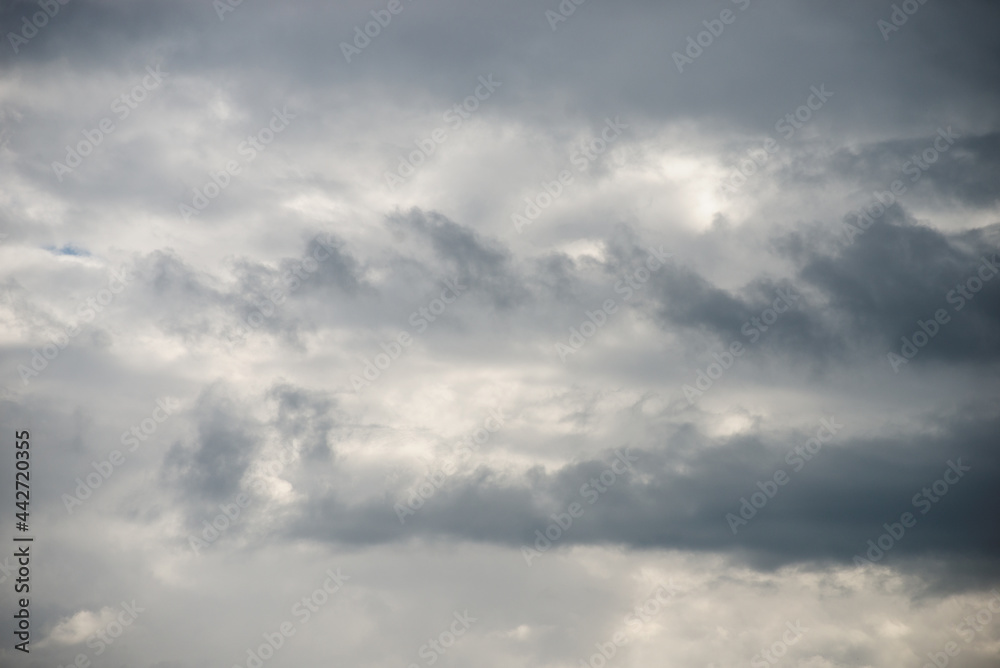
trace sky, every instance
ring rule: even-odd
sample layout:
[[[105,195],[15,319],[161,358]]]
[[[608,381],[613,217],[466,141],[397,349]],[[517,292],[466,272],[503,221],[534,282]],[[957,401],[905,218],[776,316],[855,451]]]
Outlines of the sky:
[[[3,667],[229,668],[618,667],[996,667],[1000,652],[1000,451],[1000,81],[999,5],[984,1],[604,1],[254,0],[12,0],[0,4],[0,271],[0,500],[7,536],[0,560]],[[19,509],[15,471],[30,471],[30,503]],[[30,578],[18,585],[18,550],[28,545]]]

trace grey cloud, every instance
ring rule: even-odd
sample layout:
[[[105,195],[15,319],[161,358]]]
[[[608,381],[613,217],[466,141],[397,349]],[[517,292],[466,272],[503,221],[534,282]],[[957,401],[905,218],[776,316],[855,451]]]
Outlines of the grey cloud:
[[[199,398],[194,410],[198,433],[190,443],[179,442],[172,445],[164,459],[162,473],[164,479],[177,488],[183,497],[196,503],[203,502],[217,503],[234,497],[240,489],[240,482],[260,444],[252,416],[227,394],[227,389],[219,384],[207,389]]]
[[[877,26],[895,2],[583,2],[553,31],[546,16],[560,1],[487,3],[407,1],[348,64],[341,47],[388,2],[242,1],[221,19],[213,2],[69,0],[16,54],[8,36],[41,9],[35,0],[0,5],[0,318],[0,419],[33,432],[32,513],[40,541],[31,612],[36,643],[68,619],[137,598],[149,611],[95,662],[157,668],[239,665],[329,568],[343,566],[353,580],[266,665],[408,665],[456,609],[482,618],[438,663],[554,667],[584,662],[656,583],[676,574],[689,588],[615,655],[622,665],[656,655],[687,665],[746,665],[792,615],[818,629],[784,661],[895,666],[941,648],[1000,580],[993,520],[1000,280],[990,280],[957,312],[946,296],[997,251],[998,55],[995,1],[924,2],[887,41]],[[810,421],[830,412],[848,426],[735,536],[726,521],[811,433]],[[940,126],[961,136],[879,220],[847,245],[843,226],[875,190],[885,190]],[[855,569],[852,559],[912,505],[912,498],[959,458],[973,468],[873,569]],[[167,395],[184,405],[71,515],[62,500]],[[503,84],[394,191],[384,175],[446,120],[442,115],[490,74]],[[501,408],[507,422],[403,525],[392,507]],[[736,193],[720,188],[734,168],[821,84],[835,94]],[[194,559],[187,536],[247,490],[255,494],[232,528]],[[575,500],[587,509],[554,548],[527,569],[519,552]],[[692,404],[681,389],[734,340],[749,344],[747,353]],[[520,235],[510,217],[565,168],[575,181]],[[952,317],[898,374],[885,359],[941,307]],[[630,125],[609,151],[581,169],[570,157],[611,116]],[[244,168],[200,214],[185,220],[178,207],[235,158]],[[110,104],[156,63],[171,74],[124,120]],[[626,446],[640,460],[591,506],[580,492]],[[96,318],[83,322],[79,308],[124,263],[137,275]],[[285,104],[296,118],[250,161],[236,147]],[[108,116],[121,120],[62,181],[52,167]],[[614,287],[643,262],[650,245],[674,256],[627,300]],[[769,309],[780,289],[801,298],[752,345],[740,328]],[[439,296],[446,278],[469,289],[423,332],[410,319]],[[555,351],[609,298],[619,306],[567,360]],[[35,662],[69,666],[87,642],[33,646]],[[962,645],[962,662],[992,665],[990,631]],[[292,456],[261,490],[247,489],[279,449]],[[56,350],[42,373],[23,384],[18,368]],[[0,457],[0,497],[12,498],[11,457]],[[681,74],[672,55],[712,37]],[[356,392],[351,378],[377,357],[376,379]],[[83,329],[61,349],[50,338],[78,321]],[[329,257],[303,270],[319,239],[329,240]],[[735,13],[720,35],[706,33],[724,8]]]
[[[909,192],[927,191],[947,200],[954,200],[968,206],[986,208],[996,206],[998,195],[994,185],[1000,177],[1000,136],[996,133],[967,135],[961,127],[938,127],[947,137],[949,130],[958,137],[951,146],[946,145],[937,131],[918,138],[896,139],[863,146],[855,149],[843,148],[830,157],[829,166],[831,171],[861,187],[873,191],[886,191],[894,181],[899,180]],[[948,146],[944,152],[938,151],[943,146]],[[922,155],[928,151],[929,161]]]
[[[980,531],[982,510],[997,503],[991,481],[1000,466],[991,446],[995,417],[939,423],[937,435],[854,439],[826,444],[813,462],[786,462],[785,455],[813,435],[794,433],[739,437],[710,444],[703,435],[681,428],[668,440],[669,449],[630,449],[636,470],[647,482],[625,473],[590,505],[580,485],[593,484],[616,456],[568,465],[550,475],[535,469],[516,481],[482,466],[471,476],[452,479],[402,526],[388,503],[372,501],[357,505],[337,501],[336,493],[306,503],[287,532],[288,536],[351,544],[373,544],[419,537],[494,542],[516,547],[535,545],[538,531],[553,523],[551,513],[565,513],[571,501],[581,503],[585,514],[556,542],[558,546],[593,544],[719,552],[766,569],[794,563],[850,563],[868,549],[866,541],[884,534],[883,523],[898,523],[901,513],[911,511],[918,521],[888,553],[885,563],[905,565],[937,558],[962,559],[988,578],[1000,577],[994,565],[1000,545],[992,534]],[[733,534],[725,515],[739,516],[742,499],[762,490],[756,484],[771,481],[779,468],[792,478],[759,512]],[[937,502],[911,501],[958,461],[971,469]],[[405,503],[404,489],[395,498]]]
[[[485,240],[473,230],[458,224],[438,214],[414,210],[390,218],[390,224],[407,229],[430,244],[438,260],[444,264],[444,270],[435,272],[444,278],[458,278],[461,283],[469,283],[473,289],[486,295],[497,308],[506,309],[517,305],[528,297],[527,291],[513,271],[509,252],[497,243]]]
[[[288,443],[294,440],[301,440],[301,449],[307,459],[323,462],[330,461],[334,455],[331,432],[336,424],[331,413],[334,409],[333,401],[328,397],[286,384],[282,384],[271,389],[268,396],[278,403],[277,429],[283,442]]]
[[[842,334],[858,341],[872,338],[896,350],[900,340],[919,330],[918,321],[926,321],[943,308],[951,319],[921,352],[926,358],[962,361],[992,361],[1000,350],[996,345],[1000,310],[1000,283],[981,279],[977,276],[985,258],[989,262],[996,256],[997,247],[986,243],[982,235],[950,236],[926,227],[878,222],[835,257],[808,253],[802,258],[801,279],[822,291],[838,322],[846,324]],[[968,300],[955,291],[957,285],[963,285],[973,276],[983,287]]]

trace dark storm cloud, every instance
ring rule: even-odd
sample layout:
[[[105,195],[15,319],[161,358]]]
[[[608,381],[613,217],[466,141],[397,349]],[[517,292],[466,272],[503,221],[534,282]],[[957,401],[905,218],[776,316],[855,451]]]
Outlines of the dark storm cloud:
[[[961,136],[962,129],[949,126],[922,137],[904,140],[898,139],[851,148],[839,149],[827,162],[830,171],[862,188],[874,191],[887,191],[893,181],[900,180],[908,191],[923,192],[970,207],[988,208],[996,205],[1000,197],[996,185],[1000,178],[1000,134],[993,133],[971,136]],[[953,142],[944,142],[943,137],[953,138]],[[788,177],[792,176],[792,170],[787,170]]]
[[[191,74],[214,79],[233,59],[247,68],[229,84],[248,107],[261,98],[280,99],[306,85],[315,87],[317,102],[328,86],[374,86],[389,95],[418,88],[449,100],[464,98],[477,76],[493,72],[509,77],[511,98],[495,102],[529,123],[550,127],[551,97],[540,93],[555,89],[573,98],[572,109],[597,122],[610,112],[654,119],[704,117],[766,131],[814,85],[825,82],[838,91],[841,120],[828,122],[834,129],[855,122],[879,127],[912,126],[926,115],[945,117],[946,100],[973,95],[986,105],[997,95],[981,85],[996,78],[998,59],[983,57],[984,50],[997,52],[991,36],[983,27],[996,21],[998,9],[989,2],[960,2],[946,10],[931,3],[887,45],[874,23],[891,9],[866,2],[839,3],[836,12],[819,7],[806,12],[792,3],[752,3],[687,72],[678,74],[671,53],[685,49],[687,38],[704,29],[702,21],[718,17],[719,7],[630,3],[623,5],[587,4],[553,33],[540,4],[524,1],[498,6],[412,3],[348,65],[339,44],[352,41],[354,27],[370,20],[368,4],[300,2],[277,5],[245,2],[221,21],[210,3],[102,3],[73,0],[16,56],[8,46],[1,56],[9,62],[42,64],[67,53],[77,68],[118,66],[121,53],[141,46],[164,57],[179,77]],[[890,73],[926,71],[924,79],[895,75],[896,95],[879,95]],[[14,24],[36,5],[18,2],[6,11],[7,25]],[[281,48],[259,49],[264,42]]]
[[[991,361],[1000,353],[1000,284],[998,247],[994,243],[998,227],[951,235],[907,221],[897,205],[848,245],[847,236],[838,230],[838,243],[826,247],[804,240],[812,233],[805,229],[774,238],[774,251],[796,261],[795,275],[780,280],[763,274],[736,292],[719,288],[688,268],[673,265],[653,275],[651,282],[656,314],[665,327],[703,328],[725,341],[742,340],[741,327],[769,307],[778,294],[792,295],[794,304],[769,331],[764,343],[773,355],[804,354],[819,361],[841,358],[848,351],[870,355],[873,350],[898,350],[901,337],[908,337],[940,309],[946,310],[948,318],[921,354],[924,359],[943,359],[966,362]],[[848,216],[844,221],[857,225],[856,217]]]
[[[687,267],[669,266],[653,276],[649,293],[652,311],[665,330],[673,331],[677,328],[708,332],[727,349],[732,341],[755,342],[762,336],[761,345],[777,357],[788,356],[793,358],[837,355],[845,344],[830,329],[815,301],[815,296],[807,293],[797,281],[764,275],[755,279],[737,291],[722,289]],[[761,324],[766,310],[774,314],[776,304],[781,313],[771,327]]]
[[[925,322],[939,310],[945,310],[949,319],[920,354],[927,358],[967,362],[987,362],[995,360],[1000,351],[1000,277],[992,267],[1000,271],[998,248],[987,241],[996,229],[950,236],[924,226],[877,222],[863,235],[836,255],[804,254],[799,275],[806,284],[818,289],[825,299],[828,321],[854,348],[862,341],[877,341],[896,350],[901,337],[911,337],[919,328],[918,321]],[[974,293],[967,285],[971,278],[978,287]]]
[[[535,545],[538,531],[553,523],[551,513],[565,513],[571,502],[581,503],[585,513],[555,542],[559,545],[597,544],[721,552],[764,568],[807,562],[850,563],[884,532],[883,523],[899,523],[902,512],[911,512],[918,520],[888,552],[887,564],[923,558],[957,558],[976,563],[980,570],[993,563],[990,577],[997,577],[996,559],[1000,554],[1000,536],[984,530],[999,499],[993,480],[1000,471],[1000,457],[995,449],[996,417],[954,419],[934,425],[935,435],[912,435],[828,442],[811,461],[790,454],[814,434],[789,433],[738,437],[713,441],[682,426],[666,439],[667,449],[629,449],[639,478],[626,472],[601,493],[581,494],[583,484],[596,493],[601,475],[613,463],[615,452],[602,459],[570,464],[549,475],[538,468],[515,480],[481,466],[473,473],[447,480],[441,490],[401,524],[390,504],[373,502],[356,505],[338,501],[335,493],[305,501],[288,532],[290,536],[350,544],[366,544],[420,537],[445,537],[501,543],[512,546]],[[773,498],[745,522],[730,523],[726,516],[741,517],[741,500],[763,490],[756,484],[771,481],[780,468],[789,476],[784,487],[771,483]],[[966,467],[970,470],[946,475],[952,482],[943,496],[920,496],[948,472]],[[399,490],[396,500],[405,504],[410,490]]]
[[[791,304],[760,343],[774,359],[810,359],[822,366],[835,360],[880,357],[894,350],[942,308],[950,317],[920,354],[920,360],[992,361],[1000,350],[1000,280],[991,280],[999,227],[950,235],[909,221],[897,204],[849,244],[838,229],[834,243],[819,243],[808,226],[770,239],[771,251],[796,263],[791,274],[784,276],[762,273],[737,290],[720,288],[678,259],[653,272],[636,305],[649,311],[667,331],[706,331],[727,345],[731,340],[747,341],[744,329],[784,295]],[[534,322],[530,314],[536,304],[551,304],[553,315],[564,312],[569,321],[579,317],[572,304],[588,308],[609,295],[617,277],[641,265],[648,254],[647,246],[634,231],[620,225],[604,240],[605,261],[548,254],[528,264],[514,264],[510,251],[503,245],[441,215],[416,209],[389,217],[389,227],[404,241],[422,240],[431,253],[401,256],[395,266],[400,275],[378,289],[394,291],[411,272],[430,288],[437,281],[454,277],[523,324],[523,335],[534,329],[534,336],[551,337],[560,323]],[[243,259],[235,265],[240,287],[234,294],[211,288],[186,273],[176,260],[157,254],[153,283],[159,300],[173,294],[186,308],[171,311],[185,315],[187,332],[208,317],[198,304],[238,310],[244,321],[302,260],[283,259],[279,269]],[[302,282],[301,293],[319,297],[328,291],[348,297],[376,291],[364,278],[365,266],[341,247],[327,244],[331,257],[320,264],[317,273]],[[312,298],[294,307],[295,294],[260,327],[297,347],[301,332],[314,329],[325,316],[316,311]],[[371,324],[398,317],[393,302],[385,302]],[[981,288],[972,294],[966,284],[973,277]],[[594,270],[607,277],[602,285],[592,274]],[[850,215],[844,221],[858,224]]]

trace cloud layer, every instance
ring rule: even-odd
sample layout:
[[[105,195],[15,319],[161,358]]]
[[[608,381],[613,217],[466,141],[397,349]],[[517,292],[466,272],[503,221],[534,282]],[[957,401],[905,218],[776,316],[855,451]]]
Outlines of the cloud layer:
[[[383,666],[776,665],[823,667],[923,665],[942,651],[975,668],[995,663],[1000,580],[996,529],[1000,270],[996,5],[977,1],[817,6],[738,0],[715,3],[505,3],[177,1],[7,2],[0,59],[0,355],[2,423],[31,433],[32,655],[0,647],[2,665],[116,665],[161,668],[328,665]],[[14,499],[14,454],[4,455],[0,499]],[[13,587],[12,561],[1,561],[1,586]]]

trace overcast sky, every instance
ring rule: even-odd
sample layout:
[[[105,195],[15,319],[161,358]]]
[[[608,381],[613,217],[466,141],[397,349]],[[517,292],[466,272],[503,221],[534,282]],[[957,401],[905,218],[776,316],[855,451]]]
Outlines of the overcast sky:
[[[1000,451],[1000,41],[1000,6],[984,1],[506,1],[49,0],[0,2],[0,418],[4,431],[0,507],[14,535],[14,431],[30,432],[31,654],[14,650],[14,543],[2,550],[3,666],[464,668],[922,666],[938,657],[968,668],[995,667],[1000,650]]]

